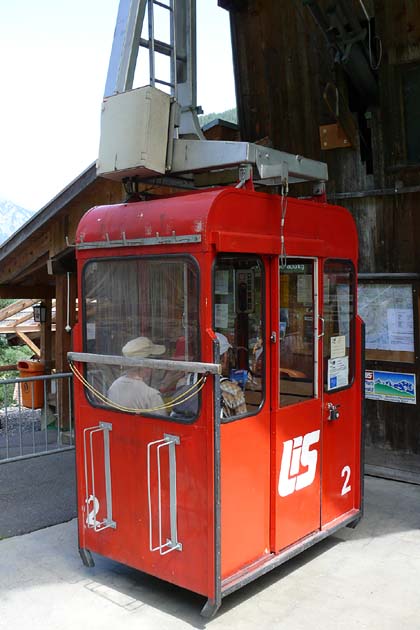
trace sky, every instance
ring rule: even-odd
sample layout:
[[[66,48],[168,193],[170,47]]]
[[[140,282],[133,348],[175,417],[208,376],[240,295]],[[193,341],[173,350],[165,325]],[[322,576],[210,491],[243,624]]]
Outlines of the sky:
[[[0,75],[1,85],[0,110],[0,196],[30,210],[39,210],[96,159],[99,145],[100,110],[108,67],[119,0],[16,0],[2,3],[0,11]],[[218,0],[197,0],[197,75],[198,103],[206,113],[219,112],[235,107],[235,94],[233,76],[228,12],[216,6]]]

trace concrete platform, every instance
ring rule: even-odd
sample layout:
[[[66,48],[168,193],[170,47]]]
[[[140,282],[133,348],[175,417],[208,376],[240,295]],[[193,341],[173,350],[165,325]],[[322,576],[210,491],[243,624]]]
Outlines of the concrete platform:
[[[199,612],[204,602],[203,598],[96,555],[96,567],[90,570],[82,566],[77,551],[76,520],[21,536],[0,541],[0,628],[47,630],[85,628],[92,630],[116,630],[207,628],[310,630],[419,630],[420,623],[420,486],[369,477],[366,481],[366,516],[355,531],[346,529],[225,599],[217,616],[209,621],[200,617]]]
[[[77,514],[75,475],[75,450],[70,450],[12,462],[0,463],[0,539],[28,533],[43,528],[74,519]],[[2,569],[2,560],[0,555],[0,580]]]

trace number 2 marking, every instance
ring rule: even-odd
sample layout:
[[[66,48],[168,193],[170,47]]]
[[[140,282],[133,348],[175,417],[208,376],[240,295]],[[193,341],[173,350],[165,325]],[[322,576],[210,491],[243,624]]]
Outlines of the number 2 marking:
[[[341,477],[345,477],[345,479],[342,487],[341,496],[342,496],[346,494],[351,491],[351,485],[349,485],[350,476],[351,474],[351,470],[350,466],[346,465],[342,470],[341,473]]]
[[[88,499],[86,499],[88,514],[86,518],[86,524],[89,526],[96,526],[97,521],[96,516],[99,510],[99,503],[98,499],[94,496],[90,495]],[[88,510],[92,507],[91,511]]]

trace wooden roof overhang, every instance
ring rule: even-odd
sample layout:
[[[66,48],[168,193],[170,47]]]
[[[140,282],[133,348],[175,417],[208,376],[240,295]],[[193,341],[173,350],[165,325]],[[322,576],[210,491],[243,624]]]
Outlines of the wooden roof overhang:
[[[1,309],[0,310],[0,335],[6,335],[10,345],[15,345],[15,343],[24,343],[40,358],[41,352],[38,341],[41,337],[41,323],[34,321],[33,310],[33,306],[40,301],[36,299],[20,299]],[[55,332],[56,328],[55,320],[56,314],[56,301],[52,299],[51,318],[51,333]]]
[[[78,222],[85,212],[94,205],[121,202],[123,193],[120,183],[96,177],[96,164],[92,164],[79,176],[28,221],[0,247],[0,298],[38,298],[47,299],[55,296],[55,279],[57,274],[75,270],[74,238]]]
[[[0,246],[0,298],[29,298],[50,299],[56,296],[57,277],[68,271],[75,272],[75,256],[74,245],[77,226],[82,216],[93,206],[120,203],[126,196],[122,183],[96,176],[96,163],[92,164]],[[218,119],[204,126],[205,136],[209,139],[238,139],[238,126]],[[156,195],[174,193],[176,189],[160,189],[156,185],[153,191]]]

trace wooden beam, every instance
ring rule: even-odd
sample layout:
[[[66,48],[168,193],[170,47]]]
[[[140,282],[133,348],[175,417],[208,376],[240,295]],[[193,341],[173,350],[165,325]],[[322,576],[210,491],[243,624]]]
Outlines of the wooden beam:
[[[33,312],[28,313],[30,314],[26,314],[22,317],[16,320],[15,321],[14,323],[16,327],[20,326],[21,324],[30,319],[33,317]],[[52,308],[55,308],[55,304],[56,302],[54,298],[52,301]],[[52,322],[55,322],[55,315],[53,316],[52,314]],[[38,324],[37,330],[39,330],[39,326]]]
[[[48,255],[50,236],[48,232],[44,232],[35,238],[29,239],[20,247],[18,251],[13,252],[13,254],[2,260],[0,275],[0,282],[5,284],[10,282],[14,277],[21,275],[23,271],[29,268],[41,258],[46,262]]]
[[[45,373],[50,375],[52,367],[52,343],[51,320],[52,300],[45,300],[46,309],[46,322],[41,324],[41,336],[40,343],[41,353],[41,357],[45,364]]]
[[[67,354],[72,348],[72,336],[71,332],[76,320],[77,274],[64,274],[56,277],[56,283],[57,290],[56,299],[56,327],[55,346],[56,368],[57,372],[69,372],[69,367],[67,359]],[[60,426],[64,429],[68,429],[70,425],[70,408],[68,384],[65,380],[61,380],[57,383],[58,393],[58,412],[60,420]],[[69,294],[69,321],[67,321],[67,297]],[[69,331],[67,327],[68,323],[70,327]],[[69,281],[69,287],[66,285]]]
[[[0,366],[0,372],[10,371],[17,370],[17,364],[10,364],[8,365],[4,365]]]
[[[37,298],[35,301],[39,301],[41,299],[51,298],[55,296],[55,287],[46,285],[34,285],[28,286],[4,284],[0,286],[0,298],[6,299]]]
[[[40,256],[35,260],[31,263],[23,268],[19,264],[19,262],[17,262],[14,275],[10,276],[10,280],[16,283],[37,277],[40,270],[47,272],[47,266],[49,258],[48,251]]]
[[[40,333],[40,324],[38,323],[25,325],[25,324],[20,325],[17,327],[14,323],[9,325],[5,324],[3,326],[0,322],[0,334],[16,334],[18,331],[26,333],[36,333],[39,337]],[[55,332],[56,328],[54,323],[51,327],[52,332]]]
[[[25,300],[21,299],[21,300],[7,306],[0,310],[0,322],[10,317],[26,308],[28,308],[37,303],[40,300],[34,299]]]
[[[41,352],[40,350],[30,338],[24,333],[20,331],[16,331],[17,336],[24,341],[25,344],[39,357],[41,356]]]
[[[32,318],[33,318],[33,312],[28,313],[30,314],[26,314],[15,321],[15,326],[19,326],[20,325],[26,321]]]

